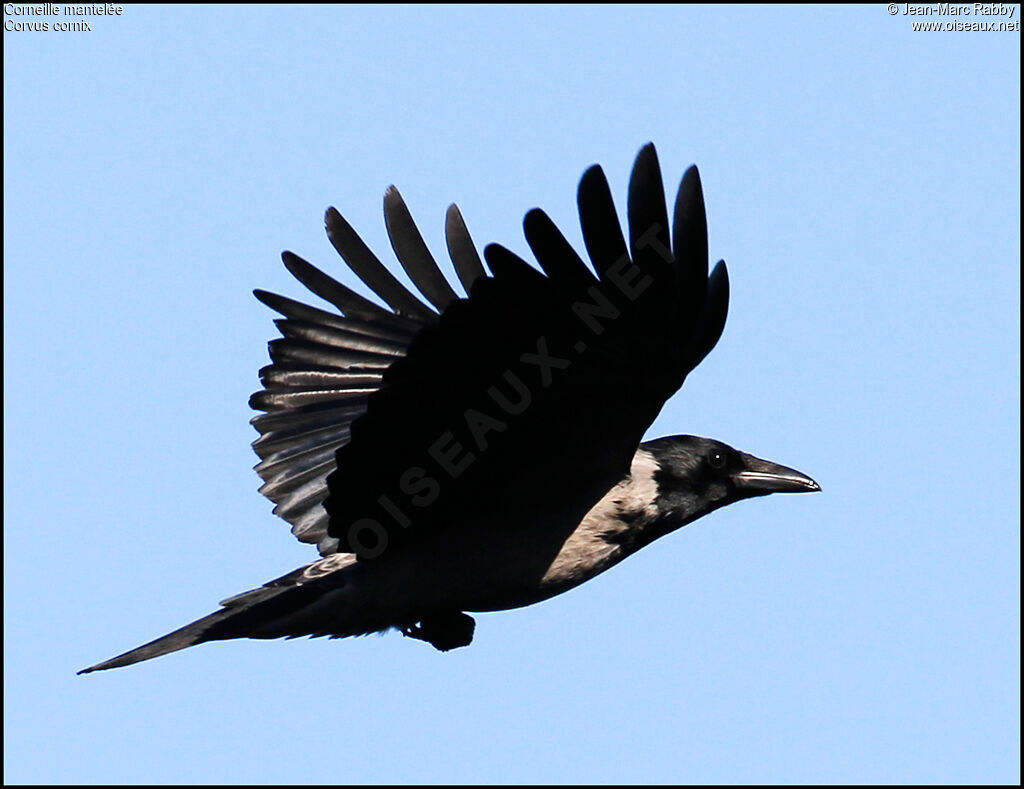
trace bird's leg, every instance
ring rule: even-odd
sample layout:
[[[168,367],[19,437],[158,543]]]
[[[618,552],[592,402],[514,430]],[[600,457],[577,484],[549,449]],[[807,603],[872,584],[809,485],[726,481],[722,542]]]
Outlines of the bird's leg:
[[[460,647],[467,646],[471,643],[475,627],[475,622],[473,618],[461,612],[433,615],[401,630],[405,636],[428,642],[441,651],[447,651]]]

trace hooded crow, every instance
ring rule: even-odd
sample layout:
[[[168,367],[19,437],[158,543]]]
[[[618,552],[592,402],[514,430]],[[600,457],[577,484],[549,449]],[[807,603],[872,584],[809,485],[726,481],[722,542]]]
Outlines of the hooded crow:
[[[124,666],[204,642],[223,639],[316,636],[344,637],[394,629],[445,651],[471,643],[475,621],[464,612],[512,609],[550,598],[593,578],[652,541],[729,503],[770,493],[819,491],[818,483],[796,470],[746,454],[718,441],[685,435],[640,442],[664,404],[718,341],[726,319],[729,280],[723,260],[709,273],[705,208],[697,168],[689,167],[680,183],[670,224],[656,151],[649,143],[638,154],[629,183],[627,244],[601,167],[588,168],[577,189],[582,235],[593,269],[586,265],[544,212],[533,208],[524,219],[525,236],[541,271],[497,244],[486,247],[487,275],[457,207],[447,209],[446,236],[449,255],[467,298],[459,297],[432,257],[396,188],[386,190],[383,213],[397,259],[426,302],[414,295],[389,272],[333,207],[325,213],[328,238],[349,267],[389,308],[362,297],[289,251],[281,256],[292,275],[337,310],[325,310],[257,289],[255,296],[282,316],[276,322],[282,337],[269,343],[271,364],[259,371],[263,388],[250,399],[260,437],[254,442],[263,491],[300,541],[316,544],[322,558],[262,586],[227,599],[218,611],[161,638],[79,673]]]

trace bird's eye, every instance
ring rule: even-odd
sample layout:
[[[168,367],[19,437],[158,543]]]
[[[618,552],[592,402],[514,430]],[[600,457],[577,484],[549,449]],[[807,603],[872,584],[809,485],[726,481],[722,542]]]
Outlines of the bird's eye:
[[[717,469],[721,469],[725,467],[727,459],[725,453],[715,450],[710,453],[708,457],[708,461],[712,468]]]

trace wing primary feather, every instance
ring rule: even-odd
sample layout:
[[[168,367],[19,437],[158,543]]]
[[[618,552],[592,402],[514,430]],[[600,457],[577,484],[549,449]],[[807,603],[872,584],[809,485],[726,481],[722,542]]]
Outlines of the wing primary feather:
[[[286,520],[289,520],[306,509],[324,502],[328,494],[328,487],[326,482],[322,477],[307,482],[299,487],[282,495],[274,508],[273,512]]]
[[[329,518],[325,512],[323,517],[322,528],[323,537],[316,542],[317,550],[321,556],[327,556],[342,551],[339,538],[327,536],[327,525]]]
[[[334,305],[346,316],[356,316],[368,321],[381,323],[387,326],[393,326],[418,329],[420,324],[404,316],[394,314],[354,292],[297,255],[290,252],[284,252],[281,257],[286,267],[300,282],[317,295]]]
[[[536,208],[527,213],[523,222],[526,239],[542,269],[554,282],[574,293],[579,293],[597,282],[579,256],[545,212]]]
[[[305,464],[297,462],[291,464],[287,469],[275,474],[259,488],[259,492],[271,500],[275,501],[317,477],[325,477],[334,467],[335,463],[333,450],[325,455],[320,457],[318,462],[310,462]]]
[[[495,279],[513,279],[521,283],[532,283],[542,286],[546,277],[514,253],[499,244],[491,243],[484,250],[485,259]]]
[[[344,317],[294,300],[280,295],[257,289],[252,292],[258,300],[285,317],[336,328],[364,335],[407,345],[414,333],[410,328],[396,329],[383,326],[377,323]],[[396,317],[389,313],[384,313],[389,317]]]
[[[689,354],[688,367],[693,370],[716,345],[723,331],[727,318],[729,295],[729,280],[725,261],[721,260],[717,263],[708,280],[707,294],[702,315],[694,334],[694,344]]]
[[[292,436],[303,434],[316,430],[347,425],[364,411],[360,406],[343,406],[327,408],[319,408],[307,406],[280,412],[270,412],[258,415],[250,420],[251,424],[262,433],[274,432],[277,437]],[[261,445],[260,439],[253,443],[258,449]]]
[[[249,405],[253,410],[271,411],[288,410],[303,406],[319,403],[343,403],[347,406],[365,406],[367,401],[367,395],[347,395],[336,390],[322,390],[311,389],[304,391],[262,391],[254,393],[250,398]]]
[[[327,529],[328,517],[326,512],[321,506],[314,506],[299,515],[293,516],[291,533],[300,541],[306,543],[319,543],[327,537]],[[329,550],[321,550],[321,555],[325,556],[337,550],[337,541],[333,540],[334,547]]]
[[[293,517],[291,533],[302,543],[317,543],[326,536],[326,529],[327,517],[325,512],[322,516],[316,512],[316,508],[312,508],[301,515]],[[320,555],[327,556],[326,552]]]
[[[297,447],[292,451],[275,453],[260,461],[254,468],[262,479],[268,481],[276,476],[287,475],[294,469],[305,469],[316,466],[328,460],[334,463],[334,453],[338,446],[342,445],[347,438],[340,438],[333,441],[302,447]]]
[[[261,381],[266,391],[302,391],[314,389],[331,389],[341,398],[354,394],[366,395],[379,388],[379,375],[373,383],[363,384],[354,383],[347,377],[348,373],[341,371],[328,371],[304,369],[298,370],[289,370],[287,365],[271,365],[261,370]]]
[[[340,404],[346,404],[365,403],[370,394],[376,391],[376,388],[344,388],[326,387],[322,385],[310,385],[306,386],[290,384],[280,384],[272,383],[259,392],[254,394],[279,395],[314,393],[321,393],[326,397],[332,398]],[[272,408],[263,410],[275,410]]]
[[[673,231],[673,249],[676,262],[676,282],[681,302],[681,311],[685,320],[688,316],[693,325],[701,315],[706,293],[708,272],[708,240],[705,208],[699,174],[696,166],[691,166],[686,171],[678,189],[674,210]]]
[[[343,349],[331,348],[327,346],[290,339],[276,339],[268,343],[271,359],[276,362],[289,362],[331,367],[356,367],[382,369],[387,367],[395,360],[395,356],[375,354]]]
[[[461,283],[467,295],[470,293],[473,284],[477,279],[485,276],[485,272],[480,258],[461,213],[456,205],[452,204],[448,207],[446,215],[446,242],[450,257],[454,265]]]
[[[423,322],[433,322],[437,316],[435,312],[425,305],[410,292],[390,273],[370,250],[354,230],[335,208],[330,207],[325,214],[325,222],[329,238],[332,244],[353,272],[397,313],[408,316]]]
[[[392,185],[385,191],[384,202],[385,223],[391,244],[396,256],[410,278],[423,295],[441,312],[451,303],[458,298],[432,256],[412,218],[407,206],[396,187]]]
[[[378,370],[353,370],[307,365],[296,365],[288,363],[278,363],[265,366],[259,370],[260,381],[285,383],[291,379],[301,385],[324,383],[329,383],[332,387],[342,389],[364,387],[378,389],[384,373]]]
[[[293,430],[284,429],[270,430],[266,432],[253,442],[254,452],[262,459],[285,457],[289,453],[301,453],[321,443],[340,442],[348,441],[350,437],[350,425],[346,422],[327,424],[315,424],[302,429],[297,428]]]
[[[401,356],[405,354],[406,343],[398,343],[385,340],[378,340],[368,336],[342,329],[297,319],[277,319],[275,322],[284,338],[306,341],[312,343],[378,355],[391,356]]]
[[[656,152],[653,144],[648,143],[639,152],[632,171],[629,185],[627,209],[630,235],[630,248],[633,261],[642,271],[655,274],[667,269],[672,260],[672,255],[669,237],[669,228],[662,180]]]
[[[602,279],[606,279],[608,270],[615,264],[628,259],[628,252],[616,212],[612,196],[604,172],[600,166],[594,165],[586,171],[580,182],[577,194],[577,202],[584,243],[595,270]]]

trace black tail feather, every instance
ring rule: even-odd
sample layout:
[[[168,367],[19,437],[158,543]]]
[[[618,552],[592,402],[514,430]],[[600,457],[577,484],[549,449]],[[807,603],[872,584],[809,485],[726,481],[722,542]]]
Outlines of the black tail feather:
[[[82,674],[130,665],[157,657],[209,641],[251,637],[256,638],[270,638],[311,634],[306,632],[291,632],[274,628],[275,622],[297,612],[318,598],[322,592],[314,585],[264,586],[225,600],[221,609],[192,623],[130,651],[77,672]]]
[[[232,609],[221,609],[186,626],[137,648],[77,672],[79,674],[125,666],[153,658],[199,644],[212,639],[208,633],[212,626],[235,614]]]

